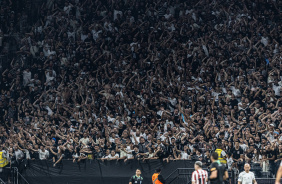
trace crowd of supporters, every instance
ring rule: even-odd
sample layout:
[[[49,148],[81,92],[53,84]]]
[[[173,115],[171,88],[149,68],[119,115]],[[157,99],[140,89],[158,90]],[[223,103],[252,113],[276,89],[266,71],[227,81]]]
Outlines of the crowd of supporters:
[[[86,159],[113,160],[128,162],[132,159],[138,159],[143,162],[152,159],[160,159],[166,162],[177,160],[200,160],[208,166],[210,162],[210,152],[220,148],[229,168],[241,170],[246,162],[259,166],[265,171],[275,172],[282,159],[282,30],[281,12],[282,2],[277,0],[102,0],[48,0],[40,7],[38,20],[29,31],[24,33],[17,44],[18,50],[8,66],[2,70],[0,88],[0,146],[10,163],[15,164],[25,159],[52,159],[55,166],[61,163],[63,159],[72,159],[75,163]],[[21,28],[14,25],[25,17],[25,11],[18,13],[13,11],[14,1],[2,0],[0,14],[0,35],[18,33]]]

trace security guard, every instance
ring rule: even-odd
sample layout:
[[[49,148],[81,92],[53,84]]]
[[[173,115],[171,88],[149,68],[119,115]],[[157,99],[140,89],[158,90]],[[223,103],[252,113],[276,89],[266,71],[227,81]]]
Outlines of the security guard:
[[[156,170],[152,177],[152,184],[165,184],[165,180],[164,179],[160,173],[161,173],[161,169],[156,169]]]
[[[129,184],[142,184],[143,182],[143,177],[141,177],[141,170],[139,169],[136,170],[136,175],[132,176],[129,181]]]
[[[0,178],[4,179],[5,182],[8,178],[7,169],[3,168],[9,164],[9,163],[6,157],[7,157],[6,154],[6,152],[1,149],[4,147],[0,146]]]
[[[2,147],[1,145],[0,150],[0,168],[2,168],[6,166],[6,164],[7,166],[9,162],[8,161],[6,157],[6,155],[4,151],[3,153]]]
[[[217,149],[215,151],[218,155],[218,159],[222,165],[223,163],[225,166],[227,162],[226,159],[226,154],[224,150],[223,152],[223,145],[222,144],[218,144]]]

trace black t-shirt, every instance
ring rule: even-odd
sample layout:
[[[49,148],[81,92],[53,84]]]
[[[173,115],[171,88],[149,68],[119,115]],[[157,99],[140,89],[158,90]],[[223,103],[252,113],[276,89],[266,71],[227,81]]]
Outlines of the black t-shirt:
[[[267,158],[272,158],[274,155],[276,158],[276,151],[274,150],[275,151],[270,150],[266,152],[267,156]],[[274,160],[269,160],[269,162],[274,162]]]
[[[166,154],[164,151],[160,151],[158,152],[157,152],[156,156],[160,158],[158,159],[162,159],[165,158]]]
[[[281,159],[282,157],[282,151],[279,151],[278,149],[277,154],[277,159]]]
[[[210,184],[222,184],[224,180],[223,179],[224,174],[227,170],[227,167],[219,162],[213,162],[211,165],[210,170],[211,172],[217,170],[217,177],[218,178],[209,180],[211,181]]]
[[[4,120],[3,119],[5,113],[5,110],[3,106],[0,108],[0,118],[1,116],[0,120]]]
[[[55,155],[54,155],[50,150],[49,154],[49,158],[52,158],[57,156]],[[57,147],[57,145],[52,148],[55,153],[57,153],[58,152]],[[54,145],[55,145],[55,144],[54,143]]]
[[[39,153],[37,152],[29,151],[30,157],[32,159],[39,159]]]
[[[233,109],[235,105],[236,107],[238,104],[238,100],[236,99],[233,100],[231,99],[230,103]]]
[[[240,146],[238,150],[234,147],[231,152],[233,156],[233,158],[237,160],[238,159],[239,159],[241,154],[243,154],[243,150]]]
[[[173,155],[173,150],[175,146],[170,144],[167,148],[168,153],[169,155]]]
[[[10,155],[10,158],[11,166],[14,167],[16,166],[16,157],[14,153],[11,157]]]
[[[94,158],[94,159],[98,159],[103,157],[104,153],[101,151],[98,152],[94,150],[93,152]]]
[[[134,158],[140,158],[140,155],[137,155],[139,152],[132,151],[132,154]]]
[[[247,152],[247,157],[249,158],[253,158],[254,154],[253,152],[249,152],[248,154]]]
[[[240,173],[241,172],[244,170],[244,166],[246,162],[245,161],[244,159],[243,161],[241,161],[237,162],[237,165]]]
[[[142,184],[143,182],[143,177],[142,176],[138,177],[135,175],[130,178],[129,182],[132,182],[132,184]]]
[[[204,161],[206,166],[208,167],[212,164],[211,163],[210,157],[205,156]]]
[[[210,167],[210,174],[209,174],[210,176],[213,171],[217,171],[218,175],[217,173],[217,178],[213,179],[210,180],[210,184],[219,184],[220,183],[219,172],[219,164],[217,162],[213,162]]]
[[[121,129],[120,127],[118,130],[119,131],[118,135],[121,136],[123,132],[126,128],[126,126],[124,124]]]
[[[218,174],[220,182],[221,183],[223,183],[224,179],[223,181],[223,176],[226,174],[223,174],[227,171],[227,167],[225,165],[221,164],[219,166],[219,170]]]
[[[67,149],[65,151],[65,159],[72,159],[73,152],[69,152],[71,151]]]

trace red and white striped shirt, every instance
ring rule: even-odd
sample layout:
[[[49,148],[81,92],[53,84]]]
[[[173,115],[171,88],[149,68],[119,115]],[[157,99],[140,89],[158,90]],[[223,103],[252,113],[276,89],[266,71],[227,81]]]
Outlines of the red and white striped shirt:
[[[207,184],[206,179],[207,177],[208,179],[208,175],[207,171],[200,169],[198,170],[193,172],[192,175],[192,183],[195,184]]]

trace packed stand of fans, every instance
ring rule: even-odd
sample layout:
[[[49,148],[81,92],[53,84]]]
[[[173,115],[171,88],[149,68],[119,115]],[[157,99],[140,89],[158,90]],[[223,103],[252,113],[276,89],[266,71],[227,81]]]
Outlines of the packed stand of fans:
[[[39,20],[21,40],[17,55],[3,72],[1,77],[0,115],[1,123],[0,128],[1,148],[13,165],[24,159],[52,159],[55,167],[64,159],[71,159],[75,162],[80,162],[86,159],[129,161],[134,158],[144,162],[150,159],[160,159],[166,162],[177,160],[202,160],[208,167],[210,163],[209,154],[217,148],[223,149],[222,155],[226,160],[229,169],[236,168],[242,171],[245,161],[261,167],[263,171],[275,171],[282,158],[282,103],[281,12],[281,1],[275,0],[199,0],[95,0],[58,0],[45,2],[41,7]],[[1,17],[12,19],[9,9],[1,8]],[[17,30],[5,29],[6,33]],[[8,8],[10,1],[4,1]]]

